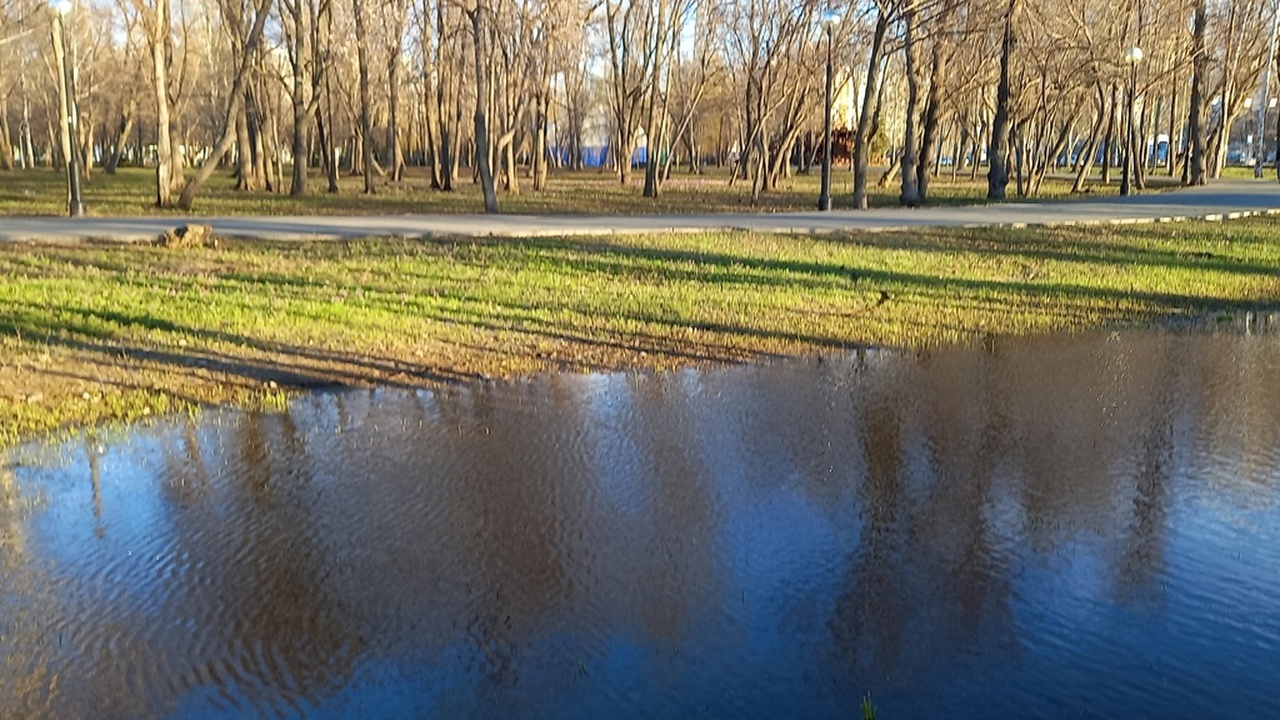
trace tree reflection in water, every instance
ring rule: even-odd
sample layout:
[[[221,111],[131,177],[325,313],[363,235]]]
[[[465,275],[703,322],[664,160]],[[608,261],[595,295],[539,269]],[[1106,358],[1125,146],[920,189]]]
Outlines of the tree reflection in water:
[[[1280,360],[1276,338],[1129,332],[1113,336],[994,341],[981,350],[939,350],[913,357],[865,351],[845,358],[665,375],[567,376],[418,393],[384,391],[315,395],[275,415],[223,413],[136,430],[126,438],[20,450],[0,474],[0,705],[20,717],[266,714],[515,717],[847,716],[869,690],[886,716],[973,715],[1000,711],[1211,707],[1252,714],[1276,708],[1261,686],[1267,660],[1280,651],[1280,612],[1257,601],[1280,591],[1280,582],[1245,570],[1279,562]],[[1211,611],[1195,598],[1221,597]]]

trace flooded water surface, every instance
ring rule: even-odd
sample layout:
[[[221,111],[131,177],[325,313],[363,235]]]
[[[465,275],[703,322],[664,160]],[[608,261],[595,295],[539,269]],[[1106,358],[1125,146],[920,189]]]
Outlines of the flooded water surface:
[[[856,718],[868,692],[882,719],[1013,717],[1280,717],[1280,336],[1137,332],[1128,334],[996,342],[984,348],[915,355],[884,353],[657,375],[562,376],[428,392],[380,391],[309,395],[278,414],[211,413],[198,420],[172,420],[119,437],[85,436],[58,446],[20,448],[0,473],[0,717]]]

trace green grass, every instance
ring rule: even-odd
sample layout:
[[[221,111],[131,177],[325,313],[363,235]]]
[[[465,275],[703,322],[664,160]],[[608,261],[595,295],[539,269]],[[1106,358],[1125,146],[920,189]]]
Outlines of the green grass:
[[[642,198],[642,173],[638,173],[629,186],[622,186],[613,174],[590,171],[553,173],[547,190],[535,193],[525,178],[522,194],[499,193],[502,211],[512,213],[596,213],[625,214],[748,211],[772,212],[812,210],[819,192],[819,174],[800,175],[784,180],[778,190],[764,193],[757,205],[751,206],[749,182],[729,186],[727,170],[711,169],[699,177],[676,171],[658,199]],[[363,215],[419,213],[475,213],[484,207],[478,187],[465,176],[454,193],[431,191],[422,170],[413,167],[404,182],[394,185],[383,183],[374,196],[363,195],[360,178],[343,177],[339,195],[326,194],[326,181],[314,171],[309,177],[308,195],[296,199],[283,194],[237,192],[226,172],[215,175],[198,198],[192,213],[207,216],[259,214],[268,215]],[[128,216],[162,214],[154,208],[154,170],[123,167],[114,177],[95,172],[82,191],[89,216]],[[66,211],[65,174],[46,169],[0,173],[0,216],[33,215],[60,215]],[[986,177],[970,182],[964,173],[953,183],[946,172],[931,185],[931,205],[971,204],[985,200]],[[1053,177],[1046,179],[1037,200],[1068,198],[1071,185],[1068,179]],[[851,180],[847,166],[835,170],[836,208],[850,206]],[[899,189],[896,182],[885,188],[873,188],[869,201],[874,206],[897,206]],[[1152,178],[1153,189],[1168,178]],[[1097,186],[1097,192],[1115,192],[1107,187]],[[1012,200],[1016,191],[1011,184],[1009,194]]]
[[[1253,167],[1249,166],[1233,166],[1224,167],[1222,174],[1222,178],[1240,180],[1244,179],[1251,180],[1255,179],[1255,171]],[[1274,163],[1269,164],[1265,164],[1263,168],[1263,177],[1268,180],[1274,182],[1276,178],[1276,169]]]
[[[278,406],[287,392],[321,386],[415,386],[547,370],[656,369],[833,351],[867,345],[914,348],[979,341],[990,334],[1025,334],[1151,322],[1269,307],[1280,297],[1280,231],[1272,220],[1254,219],[1225,223],[1015,230],[940,230],[818,238],[737,233],[573,239],[273,243],[231,242],[218,249],[176,250],[153,246],[0,247],[0,438],[4,441],[72,425],[176,412],[212,402]]]

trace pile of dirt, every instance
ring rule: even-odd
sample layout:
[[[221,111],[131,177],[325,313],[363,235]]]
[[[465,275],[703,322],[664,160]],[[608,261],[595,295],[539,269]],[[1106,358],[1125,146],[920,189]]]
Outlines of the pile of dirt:
[[[159,240],[159,244],[164,247],[174,249],[205,248],[215,248],[219,246],[217,239],[213,236],[213,229],[210,225],[200,224],[189,224],[165,231]]]

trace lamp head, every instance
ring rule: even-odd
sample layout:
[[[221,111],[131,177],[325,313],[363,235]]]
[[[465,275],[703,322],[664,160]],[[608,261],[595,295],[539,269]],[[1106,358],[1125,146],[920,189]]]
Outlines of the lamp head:
[[[1144,58],[1144,53],[1141,48],[1135,46],[1128,49],[1125,54],[1124,58],[1126,62],[1131,65],[1137,64],[1139,62]]]
[[[822,13],[820,21],[823,26],[829,29],[839,24],[842,20],[840,13],[833,9],[829,8]]]

